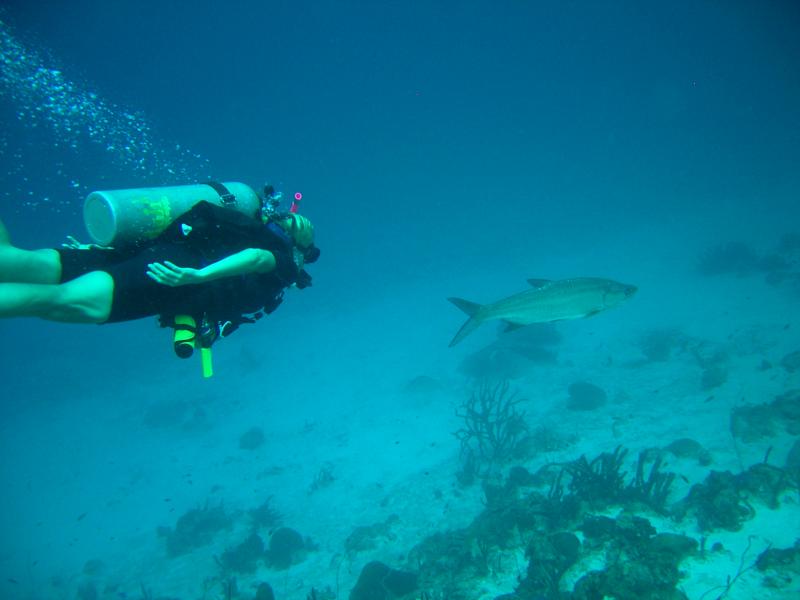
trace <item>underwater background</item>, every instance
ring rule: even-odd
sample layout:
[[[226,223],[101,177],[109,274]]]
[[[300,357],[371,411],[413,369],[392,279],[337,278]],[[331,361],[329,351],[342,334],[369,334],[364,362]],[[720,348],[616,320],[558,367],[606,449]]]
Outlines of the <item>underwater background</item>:
[[[215,377],[203,380],[198,359],[179,360],[155,319],[103,326],[66,325],[19,319],[0,322],[0,597],[12,599],[282,599],[795,598],[800,590],[800,335],[800,5],[794,1],[434,2],[80,2],[4,0],[0,9],[0,215],[20,248],[57,247],[69,233],[86,241],[81,204],[91,190],[174,185],[216,179],[303,193],[302,211],[314,222],[321,259],[309,268],[315,284],[289,293],[277,312],[214,346]],[[529,288],[528,278],[604,277],[638,286],[635,298],[595,317],[507,332],[488,323],[453,349],[447,344],[466,318],[447,297],[489,303]],[[504,439],[477,443],[488,429]]]

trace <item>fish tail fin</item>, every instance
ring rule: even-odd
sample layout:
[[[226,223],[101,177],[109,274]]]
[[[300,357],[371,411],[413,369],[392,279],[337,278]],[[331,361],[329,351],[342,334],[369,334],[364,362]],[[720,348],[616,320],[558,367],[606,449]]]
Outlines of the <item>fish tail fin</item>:
[[[464,312],[470,317],[462,326],[451,341],[448,347],[452,347],[457,344],[464,338],[475,330],[484,321],[478,315],[482,305],[459,298],[452,297],[447,299]]]
[[[447,299],[464,312],[471,317],[475,316],[482,306],[481,304],[476,303],[465,300],[460,298],[455,297],[451,297]]]

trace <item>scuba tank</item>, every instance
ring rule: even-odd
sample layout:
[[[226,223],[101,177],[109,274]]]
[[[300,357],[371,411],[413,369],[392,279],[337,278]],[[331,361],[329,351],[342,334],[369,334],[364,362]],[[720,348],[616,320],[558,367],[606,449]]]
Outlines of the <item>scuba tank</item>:
[[[150,188],[98,191],[91,192],[85,200],[83,213],[86,229],[94,242],[103,246],[134,244],[155,238],[166,229],[173,220],[203,200],[222,206],[234,209],[250,217],[257,218],[261,207],[261,201],[253,189],[243,183],[233,182],[220,183],[211,182],[204,184]]]

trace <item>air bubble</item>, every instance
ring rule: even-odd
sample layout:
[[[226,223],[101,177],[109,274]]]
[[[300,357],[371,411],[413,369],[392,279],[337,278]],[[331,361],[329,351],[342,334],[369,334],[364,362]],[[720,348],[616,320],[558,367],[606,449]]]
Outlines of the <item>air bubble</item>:
[[[19,41],[7,23],[0,18],[0,98],[7,98],[14,111],[7,114],[19,122],[23,131],[39,132],[19,142],[28,156],[35,142],[48,149],[71,153],[67,163],[83,163],[86,156],[104,155],[112,164],[127,174],[168,184],[204,180],[201,174],[208,170],[208,161],[199,154],[190,151],[180,144],[168,143],[158,138],[152,126],[140,112],[119,106],[107,100],[78,81],[69,80],[69,68],[55,64],[45,51],[28,47]],[[0,147],[0,157],[11,155],[18,159],[23,153],[9,147],[5,141]],[[74,189],[84,187],[74,176],[83,177],[82,173],[70,174],[74,179],[69,185]],[[19,160],[14,160],[11,169],[24,169]],[[66,169],[60,168],[55,173],[64,176]],[[53,139],[41,140],[45,133]],[[99,169],[104,169],[100,163],[93,161]],[[93,180],[101,175],[93,173]]]

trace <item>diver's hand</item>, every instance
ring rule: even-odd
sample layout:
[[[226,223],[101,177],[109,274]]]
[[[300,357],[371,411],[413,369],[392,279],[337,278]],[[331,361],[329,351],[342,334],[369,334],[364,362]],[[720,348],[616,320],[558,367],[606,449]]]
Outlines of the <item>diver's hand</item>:
[[[152,279],[158,283],[173,287],[191,284],[202,283],[202,278],[198,269],[180,267],[169,261],[165,261],[162,263],[150,263],[146,274]]]
[[[80,242],[74,237],[70,235],[67,235],[67,241],[61,245],[64,248],[78,250],[100,249],[107,250],[113,250],[113,247],[108,246],[104,246],[97,244],[92,243],[86,244]]]

